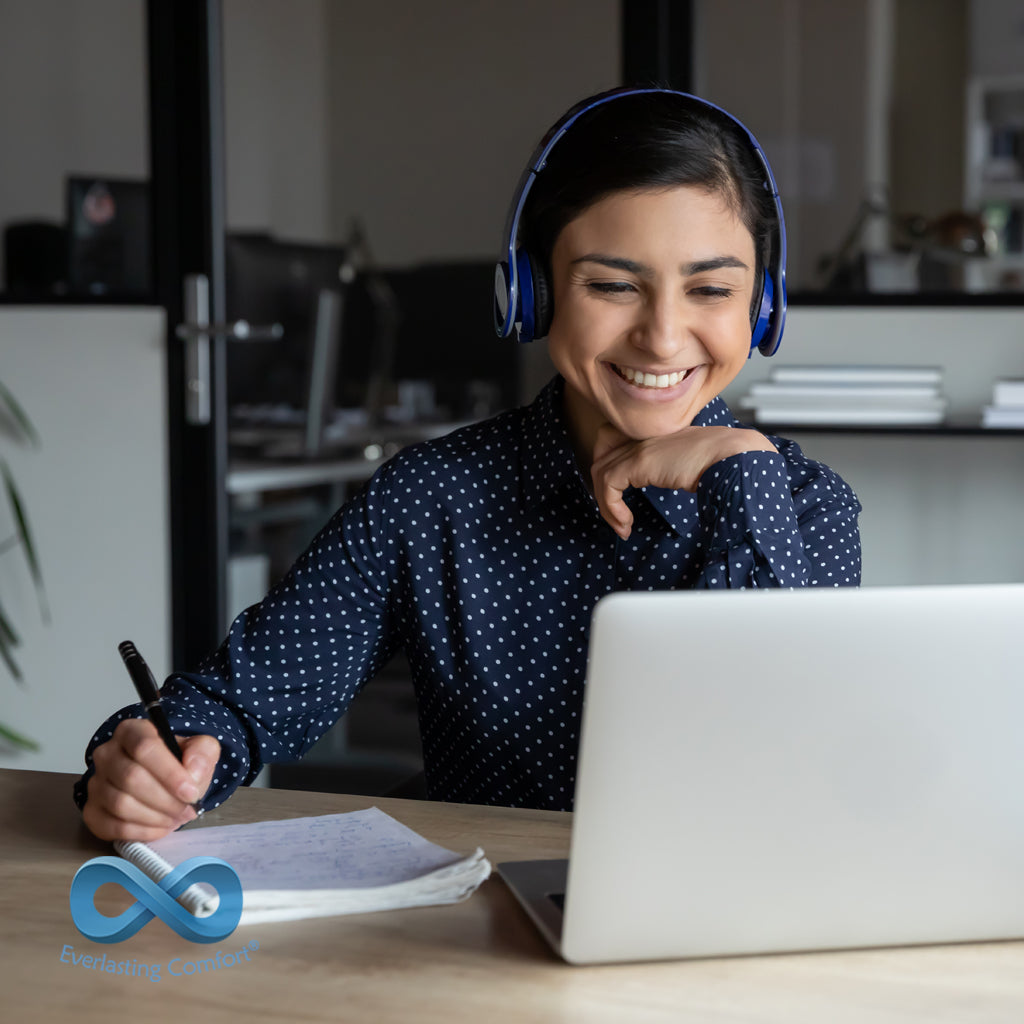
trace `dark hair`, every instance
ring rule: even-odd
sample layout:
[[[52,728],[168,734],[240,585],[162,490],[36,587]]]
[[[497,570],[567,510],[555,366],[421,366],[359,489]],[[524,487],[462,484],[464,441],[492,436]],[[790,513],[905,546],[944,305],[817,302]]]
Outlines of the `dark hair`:
[[[760,292],[761,273],[768,262],[778,214],[770,191],[765,185],[766,175],[746,133],[726,115],[692,97],[672,92],[641,92],[620,96],[581,115],[555,145],[532,187],[523,211],[520,233],[520,242],[550,275],[551,252],[562,228],[588,208],[611,193],[666,189],[681,186],[695,186],[723,196],[753,236],[757,261],[755,301]]]

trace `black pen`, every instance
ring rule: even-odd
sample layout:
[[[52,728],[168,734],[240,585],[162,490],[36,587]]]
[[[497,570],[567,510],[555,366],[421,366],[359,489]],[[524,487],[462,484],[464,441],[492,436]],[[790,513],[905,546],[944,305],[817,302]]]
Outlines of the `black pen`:
[[[156,728],[162,740],[179,762],[183,763],[182,751],[170,727],[162,706],[158,687],[151,670],[132,642],[124,641],[117,646],[119,652],[149,719]],[[191,805],[198,815],[203,813],[198,801]]]

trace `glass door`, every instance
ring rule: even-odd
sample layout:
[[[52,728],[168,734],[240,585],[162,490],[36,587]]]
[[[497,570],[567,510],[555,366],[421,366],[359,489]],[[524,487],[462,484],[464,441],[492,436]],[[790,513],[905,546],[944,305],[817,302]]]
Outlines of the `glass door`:
[[[221,0],[147,0],[150,112],[150,141],[156,301],[166,309],[171,503],[171,542],[173,662],[177,668],[191,668],[219,642],[225,619],[227,544],[225,350],[224,334],[202,330],[203,325],[224,323],[224,156]]]

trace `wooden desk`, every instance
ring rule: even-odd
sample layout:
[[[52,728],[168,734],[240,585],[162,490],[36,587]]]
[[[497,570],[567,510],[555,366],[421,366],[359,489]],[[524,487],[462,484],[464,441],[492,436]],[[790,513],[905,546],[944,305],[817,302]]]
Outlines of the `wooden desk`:
[[[71,801],[72,775],[0,770],[0,1019],[13,1022],[200,1021],[342,1021],[363,1024],[436,1024],[524,1022],[759,1024],[887,1024],[891,1022],[1007,1024],[1024,1021],[1024,942],[576,968],[553,957],[499,879],[493,878],[460,905],[240,928],[220,945],[189,944],[156,919],[122,944],[101,946],[82,937],[71,920],[68,896],[72,875],[85,860],[111,851],[87,834]],[[375,804],[432,840],[461,851],[482,845],[492,860],[566,855],[571,817],[565,814],[378,799]],[[204,824],[337,812],[368,806],[367,798],[256,789],[240,791]],[[65,944],[86,953],[161,965],[160,981],[106,974],[60,961]],[[249,946],[251,960],[210,973],[172,977],[167,964],[241,950]]]

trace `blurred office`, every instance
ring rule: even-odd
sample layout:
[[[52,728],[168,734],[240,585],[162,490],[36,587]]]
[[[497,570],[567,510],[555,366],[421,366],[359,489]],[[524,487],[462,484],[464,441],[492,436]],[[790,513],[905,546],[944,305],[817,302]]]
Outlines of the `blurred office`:
[[[1024,493],[1024,449],[1019,432],[978,430],[994,379],[1024,375],[1024,242],[1024,6],[1017,0],[688,0],[523,0],[514,7],[463,0],[390,0],[373,6],[340,0],[34,0],[0,0],[0,125],[7,143],[0,169],[0,376],[37,424],[41,447],[4,450],[25,497],[50,604],[48,621],[37,610],[32,579],[15,550],[1,553],[0,602],[20,626],[24,687],[0,680],[1,717],[41,742],[40,752],[0,751],[3,765],[77,771],[89,729],[131,697],[115,645],[132,638],[159,674],[194,665],[236,614],[275,581],[335,507],[398,447],[530,399],[551,372],[543,348],[496,341],[491,324],[491,282],[509,196],[541,131],[578,97],[619,84],[656,81],[697,92],[733,111],[754,130],[772,160],[787,214],[791,311],[780,361],[939,366],[947,411],[931,431],[804,429],[798,439],[811,454],[838,467],[862,495],[866,584],[1019,580],[1024,562],[1015,527]],[[417,768],[415,706],[399,660],[364,693],[303,769],[270,781],[381,791]],[[725,396],[735,405],[775,361],[754,361]]]

